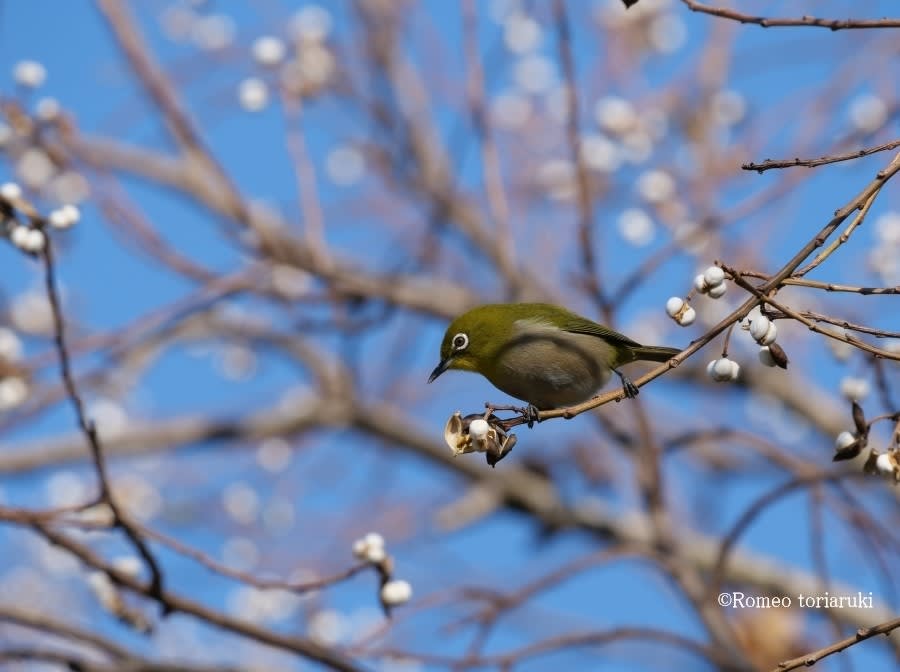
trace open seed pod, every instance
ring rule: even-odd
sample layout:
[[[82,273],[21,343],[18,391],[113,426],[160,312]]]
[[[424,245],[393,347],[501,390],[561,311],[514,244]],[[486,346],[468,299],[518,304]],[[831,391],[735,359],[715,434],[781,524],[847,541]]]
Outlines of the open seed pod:
[[[474,452],[485,452],[487,463],[493,466],[511,451],[516,442],[516,435],[508,434],[495,422],[497,418],[491,414],[487,419],[482,414],[473,414],[462,417],[458,410],[450,418],[445,425],[444,434],[445,441],[455,456],[462,454]]]

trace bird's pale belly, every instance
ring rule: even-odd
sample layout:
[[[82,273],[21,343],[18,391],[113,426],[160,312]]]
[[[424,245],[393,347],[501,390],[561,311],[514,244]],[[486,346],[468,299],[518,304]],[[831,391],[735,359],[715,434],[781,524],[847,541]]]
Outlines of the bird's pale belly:
[[[592,336],[567,334],[563,337],[556,333],[530,337],[504,352],[498,361],[498,365],[488,378],[499,389],[516,398],[527,402],[541,409],[556,408],[579,403],[589,398],[610,379],[612,371],[608,362],[610,349],[603,341]]]

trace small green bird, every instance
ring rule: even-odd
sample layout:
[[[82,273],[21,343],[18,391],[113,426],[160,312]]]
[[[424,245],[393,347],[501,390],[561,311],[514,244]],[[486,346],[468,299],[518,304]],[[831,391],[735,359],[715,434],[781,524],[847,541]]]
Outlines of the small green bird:
[[[480,373],[500,390],[529,404],[529,413],[576,404],[588,399],[616,373],[620,377],[627,397],[637,396],[638,388],[617,368],[638,360],[665,362],[681,351],[675,348],[642,345],[608,328],[555,305],[542,303],[482,305],[461,315],[449,325],[442,342],[439,363],[428,379],[429,384],[448,369],[457,369]]]

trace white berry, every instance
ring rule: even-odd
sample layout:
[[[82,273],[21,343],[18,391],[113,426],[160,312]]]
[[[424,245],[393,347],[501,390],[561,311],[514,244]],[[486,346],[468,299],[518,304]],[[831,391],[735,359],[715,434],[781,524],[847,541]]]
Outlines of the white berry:
[[[710,288],[703,274],[698,274],[694,279],[693,283],[696,290],[701,293],[706,293]]]
[[[850,432],[845,430],[838,434],[835,440],[835,446],[837,450],[842,450],[848,447],[854,443],[856,439]]]
[[[711,298],[716,299],[721,298],[725,294],[727,289],[727,285],[723,282],[722,283],[715,285],[710,286],[707,293]]]
[[[0,186],[0,197],[1,197],[12,204],[15,205],[22,199],[22,191],[20,186],[13,182],[6,182]]]
[[[475,441],[483,439],[487,436],[489,429],[489,425],[487,421],[479,418],[472,421],[469,426],[469,434]]]
[[[692,307],[688,307],[681,315],[678,319],[679,324],[682,326],[688,326],[694,322],[696,318],[696,310]]]
[[[352,552],[355,557],[362,559],[366,557],[368,546],[363,538],[360,538],[355,541],[352,546]]]
[[[777,338],[777,328],[775,323],[770,323],[766,332],[762,339],[757,339],[761,346],[762,345],[768,346],[775,342]]]
[[[677,316],[684,306],[684,301],[682,298],[673,296],[667,300],[666,305],[666,311],[669,316],[673,318]]]
[[[850,400],[860,401],[866,397],[869,393],[869,385],[866,379],[850,377],[846,377],[841,380],[840,387],[841,394],[846,398]]]
[[[37,253],[43,250],[46,244],[46,239],[44,233],[37,229],[31,229],[27,231],[27,237],[25,241],[25,245],[22,249],[33,253]]]
[[[265,82],[257,78],[247,78],[240,83],[239,88],[239,98],[241,106],[248,111],[255,112],[264,109],[268,103],[269,97],[269,93],[268,88]]]
[[[754,318],[750,324],[750,333],[754,340],[759,341],[764,338],[770,325],[770,320],[766,317],[761,315]]]
[[[367,561],[373,564],[382,563],[387,555],[384,548],[380,546],[368,546],[364,556]]]
[[[385,545],[385,541],[382,535],[376,532],[371,532],[366,534],[364,538],[365,542],[368,546],[375,546],[383,548]]]
[[[774,359],[768,346],[764,346],[760,348],[758,355],[760,362],[764,365],[770,367],[775,367],[776,363]]]
[[[705,280],[709,287],[714,287],[722,284],[724,280],[725,275],[723,270],[717,266],[710,266],[703,274]]]
[[[18,61],[14,67],[13,76],[17,84],[29,88],[36,88],[42,85],[46,78],[46,68],[39,62],[31,60]]]
[[[53,210],[48,217],[48,221],[54,228],[63,229],[69,228],[80,220],[80,211],[75,205],[65,205],[60,208]]]
[[[253,44],[252,49],[254,59],[261,65],[266,66],[273,66],[277,65],[284,59],[286,50],[283,41],[276,37],[270,36],[259,37]]]
[[[726,357],[711,361],[707,368],[707,373],[715,382],[723,382],[736,379],[739,374],[739,365]]]
[[[29,230],[26,226],[17,225],[12,230],[10,237],[11,242],[17,247],[22,250],[26,250],[28,245],[28,238]]]
[[[385,583],[381,590],[380,596],[383,603],[392,606],[396,606],[408,602],[412,596],[412,587],[407,581],[401,580],[393,580]]]
[[[877,470],[883,474],[893,474],[895,470],[895,467],[892,459],[890,453],[882,453],[877,456],[875,464]]]

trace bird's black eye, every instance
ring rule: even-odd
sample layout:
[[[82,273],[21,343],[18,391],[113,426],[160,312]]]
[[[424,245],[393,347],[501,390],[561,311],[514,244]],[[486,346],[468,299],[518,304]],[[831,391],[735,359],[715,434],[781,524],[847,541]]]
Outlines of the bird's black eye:
[[[462,350],[466,348],[468,344],[468,339],[467,335],[463,333],[458,333],[460,334],[455,335],[452,342],[455,350]]]

